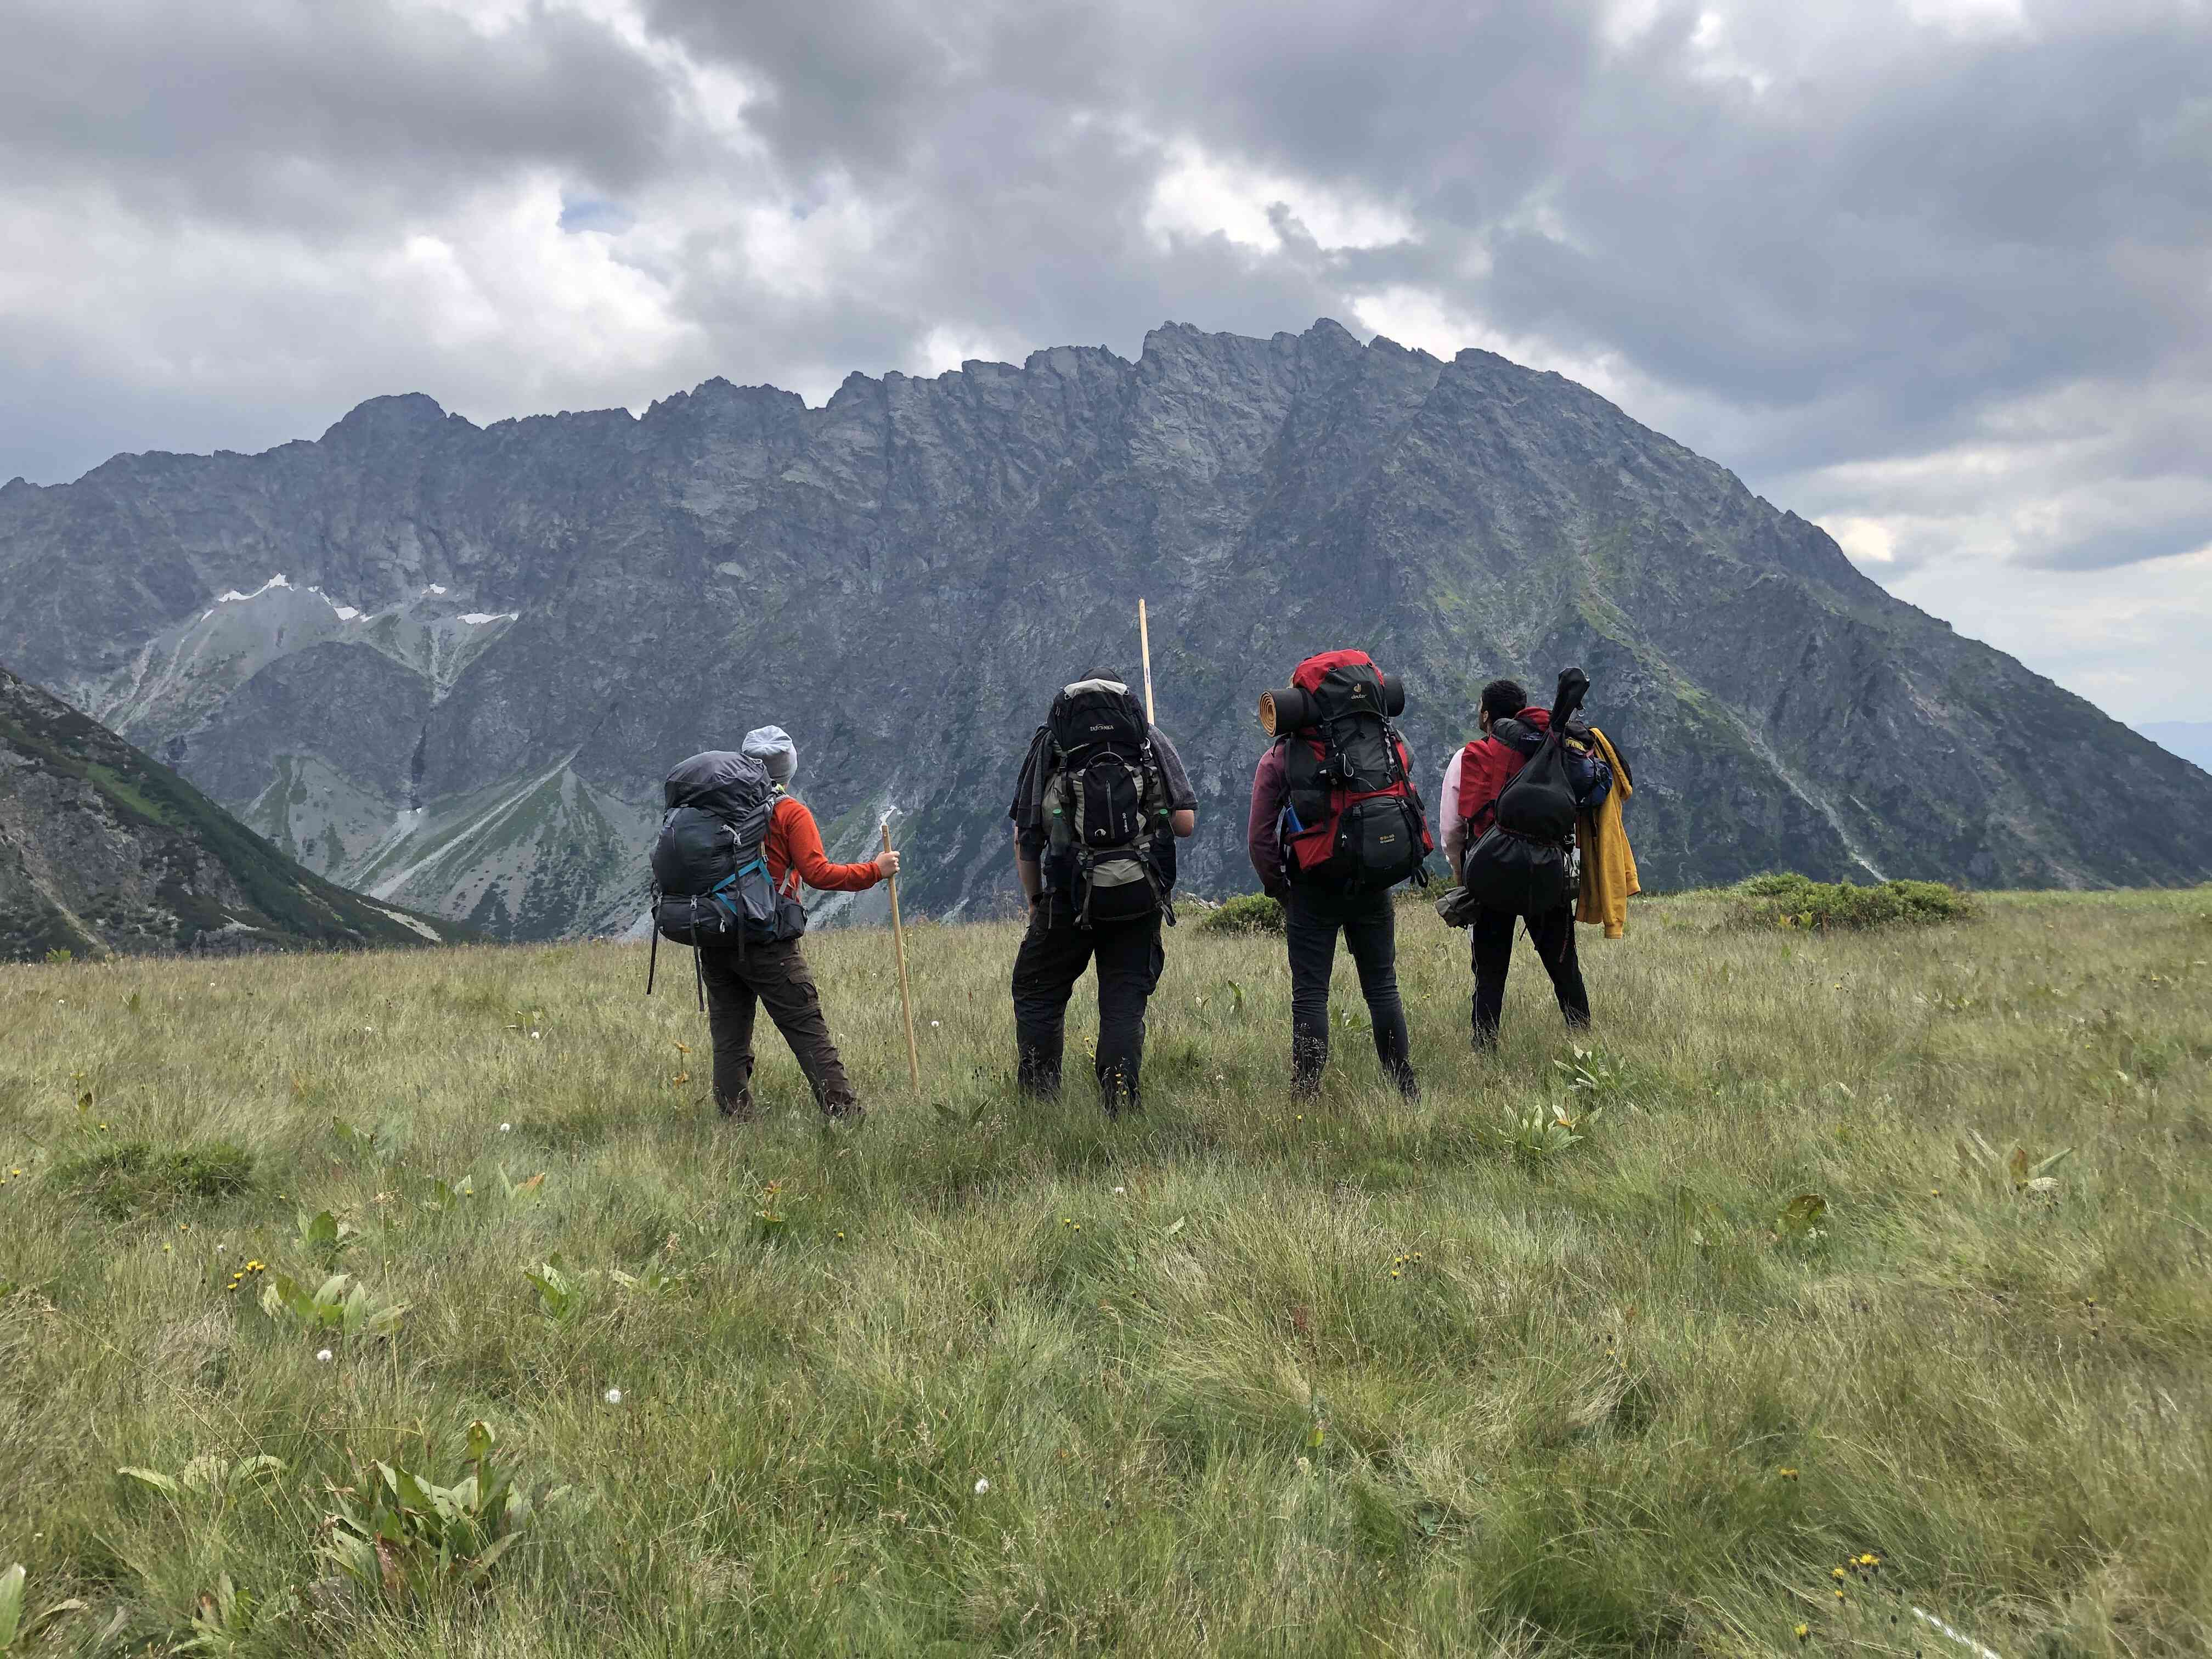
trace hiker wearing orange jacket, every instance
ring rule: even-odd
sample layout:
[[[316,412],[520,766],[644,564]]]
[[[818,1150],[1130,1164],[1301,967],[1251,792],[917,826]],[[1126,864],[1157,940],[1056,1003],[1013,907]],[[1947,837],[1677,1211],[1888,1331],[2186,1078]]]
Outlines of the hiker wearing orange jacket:
[[[815,982],[795,938],[738,949],[710,948],[699,952],[714,1048],[714,1094],[722,1115],[742,1121],[757,1115],[749,1084],[755,1064],[752,1040],[757,1009],[763,1004],[794,1054],[824,1114],[832,1120],[856,1121],[865,1115],[830,1035]],[[761,764],[777,790],[763,851],[776,892],[797,898],[801,883],[822,891],[866,890],[896,872],[900,855],[892,850],[865,863],[839,864],[829,861],[815,817],[804,804],[784,793],[796,772],[796,745],[782,728],[769,725],[746,733],[741,752]]]

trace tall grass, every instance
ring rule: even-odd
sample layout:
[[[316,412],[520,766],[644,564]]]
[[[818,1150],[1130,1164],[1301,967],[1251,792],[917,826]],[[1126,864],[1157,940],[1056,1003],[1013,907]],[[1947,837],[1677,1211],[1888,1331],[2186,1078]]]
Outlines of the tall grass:
[[[910,1097],[888,939],[850,932],[808,943],[836,1031],[874,1112],[858,1133],[825,1133],[763,1019],[760,1126],[725,1126],[708,1105],[706,1036],[683,971],[644,1002],[642,950],[611,945],[0,969],[0,1562],[28,1565],[27,1611],[76,1598],[34,1640],[71,1648],[349,1655],[1781,1653],[1955,1652],[1912,1606],[2015,1656],[2201,1653],[2212,1639],[2212,890],[2185,893],[1987,898],[1977,921],[1905,932],[1746,931],[1718,896],[1643,903],[1624,942],[1582,941],[1599,1024],[1575,1052],[1523,942],[1498,1054],[1470,1052],[1465,942],[1414,906],[1401,913],[1401,969],[1426,1095],[1409,1109],[1381,1081],[1347,964],[1330,1082],[1317,1103],[1289,1094],[1287,982],[1279,939],[1178,930],[1152,1013],[1142,1118],[1109,1123],[1081,1096],[1038,1108],[1012,1091],[1008,927],[921,927],[909,936],[927,1093]],[[432,1572],[387,1595],[336,1571],[324,1523],[382,1462],[453,1484],[479,1419],[532,1493],[566,1485],[482,1578]],[[306,1296],[332,1270],[404,1311],[392,1340],[309,1328],[258,1299],[279,1273]],[[86,1194],[86,1169],[155,1169],[228,1145],[252,1154],[243,1191],[174,1180]],[[158,1491],[118,1468],[176,1474],[205,1455],[282,1459],[277,1476]]]

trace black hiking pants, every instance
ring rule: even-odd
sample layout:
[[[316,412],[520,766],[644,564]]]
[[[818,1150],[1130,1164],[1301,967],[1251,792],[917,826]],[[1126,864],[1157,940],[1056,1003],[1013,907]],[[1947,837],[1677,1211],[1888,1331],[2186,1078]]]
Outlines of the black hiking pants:
[[[827,1025],[816,986],[796,939],[744,947],[708,947],[699,952],[713,1045],[713,1088],[717,1106],[725,1115],[746,1118],[755,1115],[750,1081],[754,1068],[753,1035],[757,1006],[763,1005],[790,1047],[811,1086],[818,1106],[832,1115],[844,1114],[858,1103]]]
[[[1310,883],[1292,884],[1285,905],[1285,933],[1291,983],[1292,1019],[1291,1070],[1294,1088],[1303,1092],[1316,1089],[1329,1054],[1328,993],[1340,931],[1353,960],[1370,1018],[1376,1050],[1384,1074],[1407,1096],[1416,1095],[1419,1088],[1411,1062],[1407,1024],[1395,975],[1395,911],[1389,890],[1346,890]]]
[[[1479,911],[1471,930],[1474,989],[1473,1003],[1473,1042],[1477,1048],[1495,1047],[1517,919],[1513,913],[1486,908]],[[1563,1014],[1571,1029],[1589,1025],[1591,1013],[1577,953],[1573,909],[1571,904],[1528,918],[1528,928],[1539,957],[1549,975]]]
[[[1048,898],[1031,908],[1030,925],[1017,954],[1012,980],[1018,1049],[1018,1077],[1024,1092],[1047,1098],[1057,1097],[1060,1087],[1066,1005],[1076,982],[1095,960],[1100,1021],[1094,1068],[1103,1106],[1110,1113],[1139,1107],[1146,1009],[1165,965],[1160,915],[1078,927],[1073,907]]]

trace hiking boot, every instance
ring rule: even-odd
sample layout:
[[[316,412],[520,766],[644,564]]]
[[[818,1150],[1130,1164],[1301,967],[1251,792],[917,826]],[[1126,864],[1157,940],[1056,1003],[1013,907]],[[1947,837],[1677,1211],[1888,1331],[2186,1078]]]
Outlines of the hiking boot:
[[[823,1109],[825,1121],[828,1124],[842,1127],[856,1128],[865,1121],[866,1115],[866,1108],[856,1099],[825,1103]]]
[[[718,1101],[718,1111],[721,1117],[733,1123],[749,1123],[759,1121],[761,1115],[750,1090],[734,1097],[726,1097]]]

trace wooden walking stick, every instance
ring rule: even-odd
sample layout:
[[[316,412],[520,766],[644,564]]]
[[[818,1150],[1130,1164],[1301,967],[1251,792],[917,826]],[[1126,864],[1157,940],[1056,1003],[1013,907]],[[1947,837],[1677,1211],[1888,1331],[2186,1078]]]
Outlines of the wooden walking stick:
[[[889,890],[911,1083],[915,1092],[920,1093],[919,1065],[898,896],[898,883],[896,872],[888,877]],[[881,821],[882,847],[884,853],[892,851],[888,815]]]
[[[1148,623],[1146,602],[1141,597],[1139,603],[1139,617],[1146,711],[1148,724],[1155,721],[1152,678],[1150,658]]]

